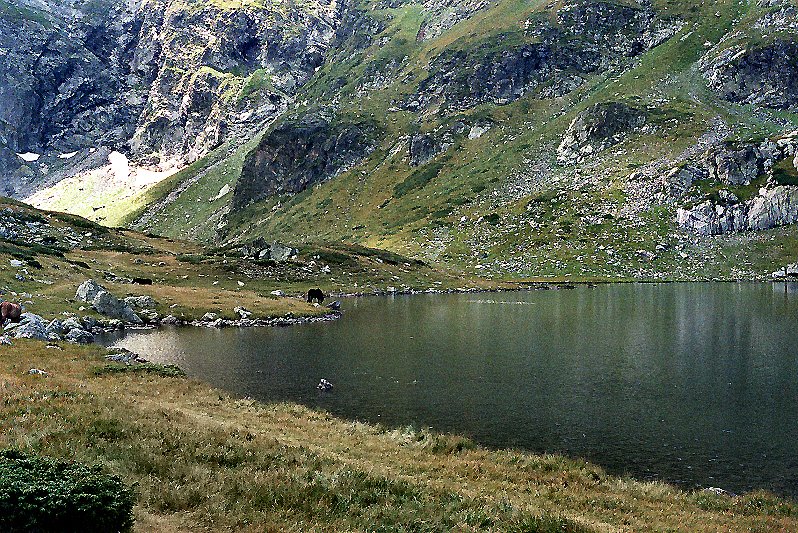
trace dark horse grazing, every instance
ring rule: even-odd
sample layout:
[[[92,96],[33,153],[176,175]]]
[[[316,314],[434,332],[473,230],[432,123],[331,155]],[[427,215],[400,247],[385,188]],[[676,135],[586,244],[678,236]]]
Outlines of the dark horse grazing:
[[[315,300],[320,304],[322,304],[325,298],[325,296],[321,289],[316,288],[308,290],[307,302],[312,304]]]
[[[0,303],[0,325],[5,325],[7,319],[14,323],[19,323],[21,318],[22,310],[20,304],[6,301]]]

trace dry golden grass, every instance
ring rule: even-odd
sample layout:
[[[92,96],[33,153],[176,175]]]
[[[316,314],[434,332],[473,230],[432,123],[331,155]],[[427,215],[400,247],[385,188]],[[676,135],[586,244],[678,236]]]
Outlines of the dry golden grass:
[[[135,372],[96,375],[92,370],[103,364],[100,347],[47,348],[41,343],[20,341],[13,347],[0,347],[0,447],[16,447],[46,455],[101,464],[137,485],[136,531],[363,531],[367,530],[466,531],[797,531],[798,507],[763,493],[734,498],[684,492],[660,483],[644,483],[606,475],[600,468],[568,458],[479,449],[464,439],[402,429],[391,430],[345,421],[295,405],[266,405],[234,398],[196,381]],[[31,366],[48,370],[49,378],[25,375]]]

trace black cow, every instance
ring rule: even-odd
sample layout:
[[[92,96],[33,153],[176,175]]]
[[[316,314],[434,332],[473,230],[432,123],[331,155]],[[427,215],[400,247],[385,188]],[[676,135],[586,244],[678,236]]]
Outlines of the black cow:
[[[308,303],[312,303],[316,301],[320,304],[322,304],[325,298],[325,296],[321,289],[316,288],[308,290],[307,301]]]

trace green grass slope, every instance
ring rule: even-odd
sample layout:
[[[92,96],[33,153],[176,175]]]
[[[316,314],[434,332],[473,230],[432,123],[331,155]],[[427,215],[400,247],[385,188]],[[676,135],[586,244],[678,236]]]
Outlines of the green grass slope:
[[[572,276],[612,279],[757,278],[796,258],[798,232],[793,226],[759,233],[699,239],[677,231],[674,204],[665,202],[636,208],[632,175],[650,164],[662,171],[709,135],[741,141],[760,141],[798,128],[798,118],[794,113],[729,103],[710,90],[697,64],[708,50],[717,52],[736,43],[761,43],[774,37],[756,24],[771,9],[752,1],[695,2],[662,0],[652,2],[658,18],[678,30],[673,37],[641,55],[585,77],[584,84],[562,96],[527,95],[508,103],[490,102],[462,109],[434,105],[416,113],[403,105],[432,74],[436,59],[454,50],[511,49],[537,39],[524,30],[526,20],[555,19],[564,2],[500,0],[465,18],[433,40],[416,39],[434,13],[418,4],[360,3],[365,15],[381,22],[384,30],[366,50],[338,48],[297,99],[299,104],[288,117],[323,111],[378,120],[382,132],[377,149],[359,166],[301,193],[269,198],[228,214],[229,197],[210,202],[225,184],[234,187],[244,155],[240,150],[213,169],[190,169],[182,176],[192,184],[179,195],[163,187],[160,200],[171,192],[167,207],[156,201],[153,216],[139,216],[133,225],[169,235],[189,234],[201,239],[245,239],[259,235],[291,242],[345,241],[376,247],[501,278]],[[573,118],[590,105],[618,100],[650,111],[655,128],[638,134],[576,166],[563,166],[556,162],[556,149]],[[491,127],[481,138],[469,138],[468,132],[453,135],[446,149],[422,166],[412,167],[408,159],[409,138],[416,133],[455,132],[458,123]]]

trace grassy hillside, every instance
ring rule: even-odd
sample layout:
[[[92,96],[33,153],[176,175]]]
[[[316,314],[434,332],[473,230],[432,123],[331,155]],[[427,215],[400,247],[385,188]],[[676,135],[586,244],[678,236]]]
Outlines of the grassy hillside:
[[[797,507],[762,491],[734,498],[703,492],[687,493],[667,485],[611,476],[592,465],[558,456],[484,450],[462,437],[438,435],[412,428],[385,428],[344,421],[295,405],[265,405],[231,396],[153,365],[124,370],[104,362],[101,348],[64,345],[57,350],[33,341],[19,341],[15,347],[0,347],[0,423],[0,448],[14,447],[38,454],[103,466],[136,488],[135,531],[385,531],[389,530],[561,532],[668,531],[795,531]],[[50,372],[47,377],[26,375],[31,366]]]
[[[236,248],[208,248],[190,241],[162,238],[127,230],[109,229],[76,216],[40,211],[12,200],[0,199],[4,239],[0,240],[0,288],[4,299],[22,302],[27,310],[50,319],[67,312],[83,315],[95,314],[83,303],[75,300],[75,290],[86,279],[95,279],[117,296],[150,295],[158,302],[157,310],[161,316],[172,315],[188,320],[197,319],[209,312],[235,319],[234,307],[243,306],[262,318],[287,315],[312,316],[323,314],[325,310],[306,303],[303,298],[309,288],[320,287],[326,293],[361,293],[384,292],[389,286],[419,290],[476,287],[489,287],[487,283],[452,272],[444,272],[395,254],[352,245],[322,244],[303,246],[294,259],[279,263],[244,258]],[[134,277],[153,280],[153,285],[138,285],[131,282]],[[276,297],[270,293],[276,290],[284,291],[287,297]]]
[[[322,112],[344,119],[356,117],[379,122],[377,147],[361,164],[300,194],[269,197],[237,212],[228,212],[233,193],[219,197],[225,186],[234,191],[244,159],[267,129],[240,149],[221,149],[150,191],[126,220],[137,228],[173,236],[188,236],[208,242],[259,236],[293,242],[351,242],[384,249],[501,278],[567,276],[656,279],[761,277],[795,258],[796,229],[790,227],[760,233],[701,239],[677,231],[675,201],[648,197],[637,184],[641,171],[651,180],[698,153],[709,141],[759,142],[798,128],[798,116],[791,112],[728,102],[712,91],[697,64],[737,44],[759,45],[780,36],[795,37],[788,27],[775,32],[758,22],[777,9],[751,1],[692,2],[677,0],[654,0],[657,24],[674,35],[638,56],[613,60],[608,67],[581,76],[581,84],[563,94],[547,96],[545,85],[509,102],[486,101],[475,105],[459,105],[473,96],[465,85],[455,98],[413,109],[413,102],[440,73],[444,59],[460,53],[469,60],[542,42],[547,37],[528,29],[545,20],[556,30],[561,16],[580,3],[500,0],[473,12],[467,3],[454,3],[444,10],[412,3],[392,4],[365,1],[359,4],[360,15],[383,29],[370,45],[354,38],[341,40],[281,122]],[[621,101],[648,111],[650,127],[575,165],[558,163],[556,149],[573,118],[593,104]],[[413,137],[421,134],[443,141],[428,161],[414,167],[409,154]],[[457,23],[429,40],[419,37],[453,11],[467,12]],[[610,2],[605,5],[637,6],[637,2]],[[471,135],[477,125],[483,135]]]

